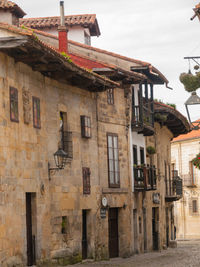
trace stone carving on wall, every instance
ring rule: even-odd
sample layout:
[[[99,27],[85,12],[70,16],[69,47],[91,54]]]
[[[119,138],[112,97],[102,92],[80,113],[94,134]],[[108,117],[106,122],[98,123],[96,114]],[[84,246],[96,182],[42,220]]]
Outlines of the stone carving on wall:
[[[126,133],[128,137],[128,130],[130,126],[131,120],[131,109],[132,99],[132,95],[131,86],[129,85],[127,86],[125,86],[124,89],[124,95],[126,99],[126,107],[125,111],[126,119]]]
[[[29,124],[30,122],[31,113],[30,110],[31,112],[30,101],[30,92],[24,88],[22,90],[23,109],[23,113],[24,121],[25,124]]]

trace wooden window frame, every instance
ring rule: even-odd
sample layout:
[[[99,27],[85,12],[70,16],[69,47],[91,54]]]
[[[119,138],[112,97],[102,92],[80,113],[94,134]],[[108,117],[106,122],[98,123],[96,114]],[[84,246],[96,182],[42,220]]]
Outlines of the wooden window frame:
[[[142,165],[142,164],[145,164],[145,151],[144,151],[144,147],[140,147],[140,164]],[[142,159],[142,153],[143,153],[143,159]],[[143,152],[141,153],[141,152]],[[142,162],[142,161],[144,161]]]
[[[40,103],[40,99],[37,97],[33,96],[32,98],[33,112],[33,124],[34,128],[41,129],[41,114]],[[39,102],[39,109],[38,111],[38,107],[36,108],[35,109],[35,104],[38,105]],[[37,122],[34,120],[37,119]],[[36,115],[37,117],[37,118],[35,117]]]
[[[91,130],[91,117],[83,115],[81,117],[81,136],[84,138],[90,138],[92,137]]]
[[[91,173],[90,168],[84,167],[82,167],[82,171],[83,183],[83,192],[84,196],[85,194],[87,195],[91,194],[91,191],[90,178]]]
[[[17,122],[18,124],[19,120],[19,112],[18,97],[18,89],[14,88],[15,87],[10,87],[10,120],[13,122]],[[17,113],[15,118],[15,113],[13,111],[14,108],[17,108]],[[12,114],[14,114],[14,117],[12,117]],[[13,90],[13,95],[12,93]]]
[[[197,214],[198,212],[198,204],[197,199],[192,199],[192,212],[193,214]],[[195,206],[194,204],[195,202]]]
[[[119,157],[119,150],[118,139],[118,135],[114,133],[107,133],[107,150],[108,168],[108,179],[109,187],[112,188],[120,188],[120,174]],[[112,137],[112,151],[113,157],[112,162],[113,160],[112,168],[113,166],[113,171],[110,170],[110,164],[109,164],[111,160],[109,157],[109,146],[108,141],[109,137]],[[114,137],[117,137],[117,159],[116,161],[115,156],[114,149],[115,151],[114,144]],[[117,161],[118,163],[118,171],[115,170],[115,166],[114,162]],[[110,173],[113,172],[113,177],[114,183],[111,183],[111,178]],[[118,173],[118,181],[116,181],[116,173]]]
[[[72,159],[73,157],[73,139],[72,132],[71,132],[67,130],[68,126],[67,121],[67,113],[65,112],[60,111],[60,121],[63,123],[60,126],[60,148],[67,153],[67,158]]]
[[[138,158],[137,149],[137,145],[133,145],[133,163],[134,165],[138,165]],[[136,155],[136,159],[134,155],[135,154],[134,151],[135,149]]]
[[[111,89],[107,89],[107,103],[110,105],[114,105],[114,88],[109,88]]]
[[[195,179],[194,170],[194,166],[191,160],[189,163],[189,167],[191,178],[191,185],[194,186],[195,184]]]

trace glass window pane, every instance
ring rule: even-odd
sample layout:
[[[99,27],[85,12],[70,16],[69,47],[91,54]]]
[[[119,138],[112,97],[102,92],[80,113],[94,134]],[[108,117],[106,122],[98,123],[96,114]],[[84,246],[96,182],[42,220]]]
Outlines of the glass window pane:
[[[109,171],[114,171],[114,161],[113,160],[109,160]]]
[[[118,172],[119,170],[119,166],[118,161],[115,161],[115,172]]]
[[[119,184],[119,173],[117,172],[115,172],[115,184]]]
[[[114,138],[114,148],[118,148],[118,137],[116,136],[112,137]]]
[[[108,136],[108,147],[112,147],[112,136]]]
[[[114,159],[117,160],[118,160],[118,149],[114,149]]]
[[[113,156],[113,149],[111,148],[109,148],[108,153],[109,151],[109,156],[108,154],[109,157],[109,161],[110,159],[114,159]]]
[[[109,172],[109,176],[110,184],[114,184],[114,173],[113,172]]]

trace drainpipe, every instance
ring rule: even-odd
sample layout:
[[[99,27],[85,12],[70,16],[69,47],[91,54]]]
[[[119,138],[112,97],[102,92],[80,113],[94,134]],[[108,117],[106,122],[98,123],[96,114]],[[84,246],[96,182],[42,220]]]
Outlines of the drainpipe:
[[[65,25],[65,21],[64,8],[64,1],[60,1],[60,24],[58,28],[59,46],[59,52],[63,52],[67,54],[68,52],[68,38],[67,33],[68,31]]]

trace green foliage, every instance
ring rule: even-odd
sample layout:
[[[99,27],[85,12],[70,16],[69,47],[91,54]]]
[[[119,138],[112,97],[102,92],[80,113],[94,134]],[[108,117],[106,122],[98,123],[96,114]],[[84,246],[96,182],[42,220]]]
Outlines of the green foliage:
[[[159,113],[156,113],[154,116],[155,120],[159,121],[160,122],[165,122],[167,119],[168,115]]]
[[[155,147],[151,146],[148,146],[146,149],[147,153],[150,155],[152,155],[156,153],[156,151]]]
[[[190,73],[181,73],[181,74],[179,78],[181,83],[183,83],[184,87],[186,91],[191,92],[196,91],[200,86],[200,72],[196,72],[196,74],[194,75]]]
[[[200,170],[200,153],[198,153],[194,159],[192,161],[193,165]]]
[[[176,108],[176,104],[172,103],[166,103],[166,105],[173,107],[175,110]]]

